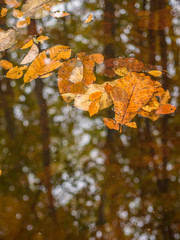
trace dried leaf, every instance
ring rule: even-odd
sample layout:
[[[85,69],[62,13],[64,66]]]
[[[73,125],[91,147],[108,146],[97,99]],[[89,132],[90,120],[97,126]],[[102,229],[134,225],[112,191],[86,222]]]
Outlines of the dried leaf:
[[[5,17],[7,13],[8,9],[7,11],[7,8],[2,8],[1,10],[0,17]]]
[[[39,36],[36,40],[41,43],[42,43],[50,38],[46,36]]]
[[[93,101],[92,101],[89,106],[89,113],[90,117],[97,113],[99,111],[100,105],[100,100],[98,99]]]
[[[28,17],[24,20],[18,21],[16,25],[17,28],[23,28],[27,27],[30,23],[30,17]]]
[[[0,66],[5,69],[8,70],[13,67],[13,64],[10,62],[6,60],[0,60]]]
[[[69,81],[73,83],[81,82],[83,79],[83,63],[79,60],[77,60],[76,65],[75,65],[73,70],[72,71],[70,76],[69,77]]]
[[[148,103],[148,104],[143,107],[142,106],[142,110],[143,110],[147,112],[151,112],[155,110],[157,110],[157,109],[160,105],[160,104],[155,96],[153,96],[149,102]]]
[[[57,11],[55,12],[50,13],[51,16],[56,18],[60,18],[70,15],[70,13]]]
[[[104,119],[104,123],[108,128],[116,130],[119,130],[119,124],[116,122],[114,122],[116,121],[110,118],[105,118],[104,116],[103,121]]]
[[[25,49],[31,47],[33,44],[33,40],[31,38],[30,41],[28,41],[25,45],[21,47],[21,49]]]
[[[36,44],[33,44],[31,48],[24,58],[23,59],[20,64],[22,65],[25,64],[31,63],[39,53],[39,50]]]
[[[110,96],[110,92],[111,92],[113,87],[111,85],[107,83],[105,86],[105,90]]]
[[[137,128],[137,126],[136,122],[128,122],[130,123],[126,123],[125,125],[132,128]]]
[[[18,79],[22,77],[23,73],[23,72],[20,68],[19,69],[17,65],[16,67],[14,67],[7,72],[6,77],[9,78],[14,79]]]
[[[114,103],[115,118],[116,122],[120,123],[122,125],[127,123],[131,121],[136,115],[139,109],[146,105],[152,96],[154,92],[154,86],[153,81],[149,78],[151,77],[146,76],[143,74],[133,73],[129,73],[128,75],[120,79],[114,87],[110,94]]]
[[[52,47],[40,53],[34,60],[31,64],[24,76],[24,82],[26,83],[33,80],[54,70],[63,64],[59,61],[62,59],[64,60],[69,58],[71,55],[71,50],[68,46],[58,45],[53,47]]]
[[[153,71],[149,71],[148,73],[153,76],[156,77],[160,77],[162,74],[162,72],[158,70],[151,70]]]
[[[157,110],[155,113],[158,114],[168,114],[173,113],[176,109],[176,107],[170,104],[163,104],[165,105],[161,105]]]
[[[127,68],[125,67],[120,67],[122,68],[118,68],[114,69],[114,71],[117,75],[122,76],[128,75],[126,74],[129,72]]]
[[[8,5],[10,6],[8,7],[15,7],[16,8],[20,6],[21,4],[21,2],[19,2],[16,0],[4,0],[4,2]]]
[[[23,15],[24,14],[20,11],[16,9],[13,9],[13,16],[16,18],[21,18]]]
[[[126,70],[124,69],[126,68],[127,70],[125,71],[132,72],[147,72],[156,68],[150,65],[147,65],[140,61],[134,58],[130,57],[124,58],[125,57],[121,57],[119,58],[113,58],[106,60],[105,61],[105,75],[112,78],[113,76],[114,78],[116,74],[113,69],[118,69],[118,68]]]
[[[65,102],[68,103],[69,103],[73,100],[74,100],[76,94],[72,93],[65,93],[61,95]]]
[[[0,51],[1,51],[5,50],[11,47],[16,43],[17,43],[18,39],[17,41],[17,33],[14,29],[10,29],[7,31],[0,31]]]
[[[89,100],[91,101],[99,99],[102,95],[102,92],[98,91],[96,92],[95,92],[89,95]]]
[[[88,23],[92,21],[93,15],[94,14],[90,14],[84,22],[84,23]]]

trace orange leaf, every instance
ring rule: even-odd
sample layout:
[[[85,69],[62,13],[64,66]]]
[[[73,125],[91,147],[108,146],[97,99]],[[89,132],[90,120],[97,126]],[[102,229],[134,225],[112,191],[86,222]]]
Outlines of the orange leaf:
[[[128,122],[130,123],[126,123],[125,125],[132,128],[137,128],[136,122]]]
[[[50,13],[51,16],[56,18],[60,18],[70,15],[70,13],[57,11],[55,12]]]
[[[151,70],[153,71],[149,71],[148,73],[153,76],[156,77],[160,77],[162,74],[162,72],[158,70]]]
[[[22,77],[23,73],[23,72],[20,68],[19,69],[17,65],[16,67],[12,68],[7,72],[6,77],[9,78],[14,79],[18,79]]]
[[[99,100],[99,99],[92,101],[89,106],[89,113],[90,117],[97,113],[99,110],[100,105]]]
[[[27,27],[30,23],[30,17],[28,17],[24,20],[20,21],[17,22],[16,27],[18,28],[22,28]]]
[[[102,92],[98,91],[96,92],[95,92],[89,95],[89,100],[91,101],[99,99],[102,95]]]
[[[8,10],[6,9],[8,8],[2,8],[1,11],[0,16],[2,17],[6,16]]]
[[[113,87],[109,84],[107,83],[105,86],[105,91],[110,95],[111,90],[112,92]]]
[[[13,16],[16,18],[21,18],[23,15],[24,14],[20,11],[16,9],[13,9]]]
[[[40,42],[41,43],[42,43],[50,38],[46,36],[39,36],[36,40]]]
[[[26,43],[22,48],[21,46],[21,49],[25,49],[31,47],[33,44],[33,40],[32,39]]]
[[[103,121],[104,119],[104,123],[108,128],[112,129],[119,130],[119,124],[116,122],[114,122],[116,121],[110,118],[105,118],[104,116]]]
[[[40,76],[40,78],[46,78],[52,75],[53,73],[54,72],[49,72],[51,73],[48,73],[44,75]]]
[[[11,7],[15,7],[16,8],[20,6],[21,4],[21,2],[19,2],[16,0],[4,0],[5,3]]]
[[[84,22],[84,23],[88,23],[92,21],[93,15],[94,14],[90,14]]]
[[[10,62],[6,60],[0,60],[0,66],[5,69],[7,70],[13,67],[13,64]]]
[[[158,114],[168,114],[173,113],[176,109],[176,107],[170,104],[163,104],[165,105],[161,105],[157,110],[155,113]]]
[[[40,53],[34,60],[29,67],[27,71],[24,76],[24,82],[26,83],[31,81],[37,78],[50,72],[51,72],[63,64],[59,61],[68,59],[71,55],[71,50],[68,46],[58,45],[53,47],[52,47]]]

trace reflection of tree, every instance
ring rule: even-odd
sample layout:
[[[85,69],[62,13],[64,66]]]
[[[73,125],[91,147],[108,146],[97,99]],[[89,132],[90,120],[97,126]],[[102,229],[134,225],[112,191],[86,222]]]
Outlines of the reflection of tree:
[[[98,117],[90,120],[88,116],[75,109],[67,108],[59,96],[55,77],[44,80],[37,79],[35,83],[28,84],[22,90],[18,81],[5,79],[0,80],[0,145],[0,160],[2,171],[1,191],[2,195],[0,207],[3,213],[0,223],[2,230],[0,238],[7,239],[115,239],[178,239],[180,231],[179,226],[179,139],[179,117],[178,113],[173,117],[163,117],[155,123],[142,118],[138,119],[138,131],[127,130],[121,135],[109,130],[105,132]],[[179,72],[179,64],[178,47],[176,40],[178,35],[175,26],[154,31],[158,22],[153,23],[147,20],[156,15],[145,15],[147,22],[146,28],[140,28],[138,12],[150,8],[151,12],[167,8],[166,0],[156,1],[97,1],[97,4],[85,2],[78,12],[73,6],[74,1],[70,1],[72,13],[71,18],[56,21],[53,27],[46,24],[50,17],[44,21],[45,28],[50,37],[50,46],[58,43],[69,44],[76,52],[80,51],[97,52],[97,48],[103,51],[106,58],[122,55],[126,55],[130,52],[143,62],[161,65],[164,70],[171,64],[173,69]],[[164,74],[163,81],[164,87],[172,91],[174,102],[178,99],[178,77]],[[85,8],[91,11],[101,10],[101,15],[93,22],[88,25],[80,26],[81,17],[80,12],[85,13]],[[9,51],[8,56],[10,61],[16,62]],[[17,54],[17,58],[22,58],[20,51],[14,50]],[[167,41],[167,37],[171,38],[171,42]],[[34,84],[36,95],[33,94]]]

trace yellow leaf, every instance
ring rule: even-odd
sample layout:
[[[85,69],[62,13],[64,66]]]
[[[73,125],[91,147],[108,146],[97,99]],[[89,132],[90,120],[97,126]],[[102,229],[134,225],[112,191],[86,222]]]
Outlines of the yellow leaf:
[[[5,69],[7,70],[13,67],[13,64],[10,62],[6,60],[0,60],[0,66]]]
[[[13,9],[13,16],[16,18],[21,18],[23,15],[24,14],[20,11],[16,9]]]
[[[160,77],[162,74],[162,72],[158,70],[151,70],[153,71],[149,71],[148,73],[153,76],[156,77]]]
[[[71,55],[71,50],[68,46],[58,45],[57,45],[40,53],[34,60],[29,67],[27,71],[24,76],[24,82],[26,83],[31,81],[37,78],[50,72],[51,72],[63,64],[59,61],[62,59],[62,60],[69,59],[69,58]]]
[[[20,21],[17,22],[16,27],[18,28],[22,28],[27,27],[30,23],[30,17],[28,17],[24,20]]]
[[[21,49],[25,49],[31,47],[33,44],[33,40],[31,39],[30,41],[26,43],[22,48],[21,46]]]
[[[39,36],[36,40],[41,43],[42,43],[50,38],[46,36]]]
[[[48,73],[44,75],[40,76],[40,78],[46,78],[52,75],[54,73],[52,72],[50,73]]]
[[[23,71],[19,68],[17,67],[19,66],[17,66],[13,68],[8,71],[6,75],[7,78],[16,79],[18,79],[22,77],[23,73]]]
[[[8,10],[6,9],[8,8],[2,8],[1,11],[0,16],[2,17],[6,16]]]
[[[125,67],[120,67],[122,68],[118,68],[114,69],[114,71],[117,75],[122,76],[123,76],[127,75],[128,71],[129,70]]]
[[[18,68],[23,71],[23,70],[27,70],[29,68],[27,67],[29,66],[25,65],[21,67]]]
[[[84,23],[88,23],[92,21],[93,15],[94,14],[90,14],[84,22]]]
[[[132,128],[137,128],[136,122],[128,122],[130,123],[126,123],[125,125]]]

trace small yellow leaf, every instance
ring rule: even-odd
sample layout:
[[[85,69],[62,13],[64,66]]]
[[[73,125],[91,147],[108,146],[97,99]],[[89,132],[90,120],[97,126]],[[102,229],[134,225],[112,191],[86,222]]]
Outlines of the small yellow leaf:
[[[36,40],[41,43],[42,43],[50,38],[46,36],[41,35],[43,36],[39,36]]]
[[[137,128],[136,122],[128,122],[130,123],[126,123],[125,125],[132,128]]]
[[[99,99],[92,101],[89,106],[89,113],[90,117],[97,113],[99,110],[100,105],[99,100]]]
[[[84,23],[88,23],[92,21],[93,15],[94,14],[90,14],[84,22]]]
[[[13,9],[13,16],[16,18],[21,18],[23,15],[24,14],[20,11],[16,9]]]
[[[17,65],[16,67],[12,68],[7,72],[6,77],[9,78],[14,79],[18,79],[22,77],[23,73],[23,72],[20,68],[19,69]]]
[[[120,76],[124,76],[127,75],[128,71],[129,72],[127,68],[125,67],[120,67],[122,68],[113,69],[116,74]]]
[[[31,39],[30,41],[26,43],[22,48],[21,46],[21,49],[25,49],[31,47],[33,44],[33,40]]]
[[[6,60],[0,60],[0,66],[5,69],[8,70],[13,67],[13,64],[10,62]]]
[[[24,20],[20,21],[17,22],[16,27],[18,28],[22,28],[27,27],[30,23],[30,17],[28,17]]]
[[[6,9],[8,8],[2,8],[1,11],[0,16],[2,17],[6,16],[8,10]]]
[[[153,71],[149,71],[148,73],[153,76],[156,77],[160,77],[162,74],[162,72],[158,70],[151,70]]]

